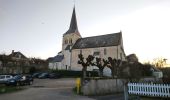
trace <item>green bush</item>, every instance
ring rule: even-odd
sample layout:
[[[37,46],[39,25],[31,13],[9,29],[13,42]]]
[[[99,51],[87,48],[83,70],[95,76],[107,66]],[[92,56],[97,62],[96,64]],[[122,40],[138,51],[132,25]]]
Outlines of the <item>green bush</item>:
[[[53,70],[50,72],[61,74],[62,77],[82,77],[82,71],[78,71],[66,70]],[[87,72],[87,77],[94,77],[98,76],[98,73],[94,71],[87,71],[86,74]]]
[[[0,86],[0,94],[13,92],[21,90],[22,90],[24,89],[20,87],[10,86]]]

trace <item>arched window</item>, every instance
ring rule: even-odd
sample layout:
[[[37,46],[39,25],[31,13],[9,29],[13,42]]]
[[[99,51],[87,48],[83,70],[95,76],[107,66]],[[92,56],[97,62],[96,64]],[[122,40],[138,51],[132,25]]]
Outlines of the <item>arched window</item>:
[[[69,43],[68,42],[67,38],[65,41],[65,44]]]
[[[72,39],[70,37],[69,42],[70,43],[72,43]]]
[[[72,44],[72,39],[70,40],[71,42]]]

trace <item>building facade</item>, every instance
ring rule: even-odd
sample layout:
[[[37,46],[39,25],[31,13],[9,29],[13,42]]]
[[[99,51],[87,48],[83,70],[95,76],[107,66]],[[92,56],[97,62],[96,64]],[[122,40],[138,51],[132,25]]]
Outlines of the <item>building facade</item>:
[[[1,70],[0,73],[7,73],[5,74],[10,73],[15,73],[13,74],[20,73],[28,73],[29,71],[29,67],[27,66],[30,66],[29,59],[24,55],[20,52],[14,52],[14,50],[11,51],[13,52],[9,55],[4,55],[6,54],[0,55],[0,62],[2,63],[0,69]]]

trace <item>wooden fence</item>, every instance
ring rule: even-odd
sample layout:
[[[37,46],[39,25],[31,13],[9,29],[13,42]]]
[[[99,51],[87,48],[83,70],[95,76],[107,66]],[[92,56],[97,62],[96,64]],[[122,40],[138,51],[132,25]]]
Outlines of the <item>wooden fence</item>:
[[[145,83],[128,83],[128,93],[131,94],[139,95],[144,96],[159,97],[170,97],[170,85],[168,84],[159,84]]]

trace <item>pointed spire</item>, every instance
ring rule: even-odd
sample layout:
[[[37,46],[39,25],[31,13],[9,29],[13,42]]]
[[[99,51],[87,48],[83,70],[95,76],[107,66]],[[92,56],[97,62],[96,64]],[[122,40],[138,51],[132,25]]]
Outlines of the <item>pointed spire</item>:
[[[74,6],[71,20],[69,30],[63,35],[68,34],[75,33],[80,36],[81,36],[78,30],[77,21],[76,17],[75,6]]]
[[[70,28],[69,29],[77,31],[78,30],[77,23],[76,15],[75,11],[75,7],[74,6],[72,16],[70,24]]]

